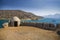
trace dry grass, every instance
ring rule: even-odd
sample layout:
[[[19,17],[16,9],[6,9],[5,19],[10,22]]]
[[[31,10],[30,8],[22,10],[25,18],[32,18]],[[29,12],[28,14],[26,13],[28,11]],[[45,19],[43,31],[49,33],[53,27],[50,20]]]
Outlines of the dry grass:
[[[41,29],[32,27],[22,26],[20,27],[12,27],[4,28],[0,29],[0,40],[59,40],[60,38],[59,37],[55,32],[46,30]]]

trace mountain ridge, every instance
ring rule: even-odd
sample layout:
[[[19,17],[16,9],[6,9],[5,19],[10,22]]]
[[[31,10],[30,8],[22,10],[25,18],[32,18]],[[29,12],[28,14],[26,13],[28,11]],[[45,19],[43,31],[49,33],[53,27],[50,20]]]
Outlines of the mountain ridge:
[[[60,19],[60,14],[58,13],[57,15],[57,13],[53,15],[48,15],[43,17],[47,18],[51,18],[56,19]]]
[[[4,18],[9,19],[14,16],[16,16],[20,18],[21,19],[33,19],[33,20],[42,18],[44,17],[34,15],[34,14],[30,12],[26,12],[21,10],[0,10],[0,18]]]

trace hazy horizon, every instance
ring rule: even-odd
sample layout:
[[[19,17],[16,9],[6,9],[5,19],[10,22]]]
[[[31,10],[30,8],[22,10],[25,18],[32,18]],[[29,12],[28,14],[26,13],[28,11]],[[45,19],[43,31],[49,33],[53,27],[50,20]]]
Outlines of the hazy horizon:
[[[42,16],[49,15],[53,15],[57,13],[60,14],[60,0],[0,0],[0,10],[21,10],[34,13],[35,15]]]

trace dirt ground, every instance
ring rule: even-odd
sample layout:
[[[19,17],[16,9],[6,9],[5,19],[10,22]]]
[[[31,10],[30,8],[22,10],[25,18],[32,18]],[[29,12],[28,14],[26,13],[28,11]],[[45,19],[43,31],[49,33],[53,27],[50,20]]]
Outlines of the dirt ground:
[[[0,40],[60,40],[60,38],[55,32],[51,31],[45,30],[38,28],[31,27],[25,26],[22,26],[18,27],[9,27],[0,29]]]

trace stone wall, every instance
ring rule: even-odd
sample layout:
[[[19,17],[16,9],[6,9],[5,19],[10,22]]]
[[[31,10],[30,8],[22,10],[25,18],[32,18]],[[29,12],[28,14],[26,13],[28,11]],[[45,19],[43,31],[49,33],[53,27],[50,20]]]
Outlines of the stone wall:
[[[21,23],[21,26],[31,26],[44,29],[51,30],[56,30],[56,26],[54,24],[50,23],[41,23],[29,22],[28,22]]]

